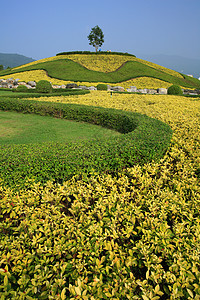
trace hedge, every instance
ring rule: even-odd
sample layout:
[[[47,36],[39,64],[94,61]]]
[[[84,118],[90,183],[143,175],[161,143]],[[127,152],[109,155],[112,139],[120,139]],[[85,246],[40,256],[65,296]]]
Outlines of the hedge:
[[[20,94],[16,93],[14,89],[12,95],[11,93],[8,97],[6,94],[6,98],[15,98],[20,99],[25,98],[34,98],[47,97],[62,96],[81,95],[87,94],[91,92],[88,90],[80,90],[58,89],[53,89],[51,93],[39,93],[34,89],[29,89],[25,92],[20,92]],[[5,98],[5,95],[1,94],[3,95],[0,94],[0,98]]]
[[[90,54],[99,55],[103,55],[101,54],[106,55],[104,54],[109,55],[120,55],[131,56],[136,57],[135,55],[128,53],[121,52],[117,52],[101,51],[97,52],[85,51],[73,51],[69,52],[65,52],[57,53],[56,56],[63,55],[81,54],[92,55]]]
[[[0,147],[0,172],[3,180],[6,185],[16,188],[21,188],[24,186],[26,179],[34,179],[43,183],[50,179],[60,183],[74,175],[93,172],[104,172],[114,174],[123,168],[132,166],[136,164],[143,164],[153,160],[157,161],[163,156],[169,146],[172,135],[172,130],[168,125],[160,121],[138,113],[126,112],[118,110],[72,104],[63,104],[48,102],[36,102],[38,101],[4,99],[0,98],[0,110],[15,111],[22,113],[33,113],[41,115],[45,115],[94,124],[112,129],[122,133],[118,137],[85,141],[73,143],[61,144],[50,143],[38,145],[4,145]]]

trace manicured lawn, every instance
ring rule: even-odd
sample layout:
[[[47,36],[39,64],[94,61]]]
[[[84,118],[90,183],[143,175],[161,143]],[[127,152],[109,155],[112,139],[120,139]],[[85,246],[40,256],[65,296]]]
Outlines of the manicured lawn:
[[[51,117],[46,116],[44,117],[32,114],[24,114],[13,112],[4,112],[0,111],[0,144],[24,144],[31,143],[54,142],[70,142],[80,140],[84,140],[107,137],[118,135],[120,134],[115,131],[95,125],[93,125],[86,123],[75,122],[67,120],[62,119],[58,119]]]

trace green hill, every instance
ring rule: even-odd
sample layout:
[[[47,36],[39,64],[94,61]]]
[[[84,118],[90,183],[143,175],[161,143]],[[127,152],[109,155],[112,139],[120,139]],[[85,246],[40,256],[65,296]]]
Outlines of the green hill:
[[[102,82],[110,84],[114,84],[137,78],[143,77],[157,79],[165,82],[182,86],[183,87],[200,89],[200,82],[197,78],[192,78],[188,76],[144,61],[128,55],[113,55],[101,55],[87,54],[84,63],[76,57],[85,57],[81,54],[74,54],[72,55],[62,55],[44,60],[39,61],[10,70],[5,70],[0,72],[0,76],[10,75],[11,76],[17,73],[25,72],[35,70],[45,70],[49,77],[65,81],[82,82]],[[115,64],[118,60],[119,67],[113,71],[109,72],[105,71],[103,67],[101,72],[94,69],[96,68],[90,66],[91,60],[94,65],[95,59],[99,65],[104,64],[106,58],[108,64],[112,65],[112,61],[109,58],[115,56]]]

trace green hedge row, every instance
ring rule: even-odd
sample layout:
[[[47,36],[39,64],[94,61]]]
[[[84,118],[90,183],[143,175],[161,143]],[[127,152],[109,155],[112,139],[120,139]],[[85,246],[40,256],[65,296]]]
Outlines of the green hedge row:
[[[39,93],[36,91],[32,89],[31,89],[24,92],[20,92],[18,95],[18,92],[14,92],[14,93],[6,97],[12,98],[16,98],[20,99],[25,98],[32,98],[46,97],[63,96],[80,95],[82,95],[90,93],[90,91],[88,90],[77,90],[59,89],[53,89],[51,93]],[[5,95],[1,95],[0,93],[0,98],[5,98]]]
[[[32,179],[44,183],[49,180],[61,183],[65,180],[77,174],[81,174],[90,173],[94,171],[100,173],[104,172],[114,174],[126,167],[132,166],[136,164],[143,164],[153,160],[159,160],[164,154],[169,146],[172,134],[171,128],[166,124],[158,120],[136,113],[126,112],[118,110],[71,104],[63,104],[47,102],[36,102],[38,101],[4,99],[0,98],[0,110],[15,111],[22,113],[32,113],[62,118],[94,124],[109,128],[122,133],[119,137],[103,139],[98,139],[73,143],[61,144],[56,143],[25,145],[5,145],[0,147],[0,173],[4,184],[19,189],[24,188],[26,179]]]
[[[120,52],[116,52],[102,51],[98,52],[84,51],[73,51],[69,52],[63,52],[56,54],[56,56],[63,55],[79,54],[90,54],[90,55],[92,54],[99,55],[103,54],[106,55],[104,54],[109,55],[120,55],[131,56],[136,57],[135,55],[128,53]]]

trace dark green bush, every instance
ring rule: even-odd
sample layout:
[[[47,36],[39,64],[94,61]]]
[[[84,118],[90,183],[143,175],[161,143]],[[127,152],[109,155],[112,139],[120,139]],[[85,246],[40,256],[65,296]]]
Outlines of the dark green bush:
[[[15,91],[20,92],[27,92],[28,91],[28,87],[24,85],[19,85],[16,89]]]
[[[168,94],[171,95],[182,95],[183,93],[183,92],[180,86],[176,85],[173,85],[169,87],[168,90]]]
[[[97,90],[107,90],[107,85],[105,84],[98,84],[97,86]]]
[[[46,80],[41,80],[37,82],[36,87],[36,92],[41,93],[50,93],[52,90],[52,86],[50,82]]]
[[[129,53],[119,52],[102,51],[95,52],[87,51],[72,51],[70,52],[65,52],[57,53],[56,56],[63,55],[78,54],[84,54],[91,55],[89,54],[102,55],[121,55],[130,56],[137,57],[134,55]]]

